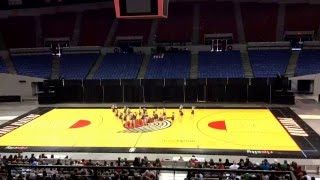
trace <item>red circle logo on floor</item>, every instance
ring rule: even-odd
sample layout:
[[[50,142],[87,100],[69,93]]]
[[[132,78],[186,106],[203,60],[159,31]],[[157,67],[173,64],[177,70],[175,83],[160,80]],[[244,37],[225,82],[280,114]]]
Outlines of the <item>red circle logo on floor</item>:
[[[208,126],[211,128],[221,130],[227,130],[226,125],[224,120],[220,120],[222,121],[215,121],[208,123]]]
[[[91,124],[91,122],[87,120],[79,120],[71,126],[69,128],[73,129],[74,128],[81,128],[87,126]]]

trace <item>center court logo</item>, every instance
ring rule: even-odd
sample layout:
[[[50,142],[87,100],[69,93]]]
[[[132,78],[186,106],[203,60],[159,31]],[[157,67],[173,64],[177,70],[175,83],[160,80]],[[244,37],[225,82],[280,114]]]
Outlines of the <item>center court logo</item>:
[[[147,125],[142,126],[140,127],[128,129],[121,131],[117,132],[120,133],[143,133],[156,131],[166,129],[170,127],[171,127],[172,123],[168,120],[163,120],[165,121],[159,121],[151,123],[150,123]]]

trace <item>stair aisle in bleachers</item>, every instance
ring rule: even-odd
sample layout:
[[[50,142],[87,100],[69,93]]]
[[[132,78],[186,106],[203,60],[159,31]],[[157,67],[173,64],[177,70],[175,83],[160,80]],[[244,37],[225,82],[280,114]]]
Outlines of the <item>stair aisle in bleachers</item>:
[[[17,72],[10,57],[9,52],[4,52],[0,55],[3,57],[0,57],[0,65],[1,63],[3,67],[2,68],[2,72],[13,74],[17,74]],[[1,66],[0,68],[0,73],[1,71]],[[2,64],[1,62],[2,60]]]
[[[150,61],[151,56],[149,55],[145,55],[143,59],[143,61],[138,74],[137,78],[139,79],[143,79],[145,76],[147,69],[148,66]]]
[[[297,64],[299,57],[300,51],[292,51],[288,66],[286,72],[286,77],[293,77],[295,75],[295,71],[297,66]]]
[[[241,49],[241,55],[242,63],[246,79],[247,78],[253,78],[253,74],[251,65],[249,55],[248,57],[248,53],[247,49]]]
[[[60,69],[60,57],[58,56],[53,56],[52,63],[52,68],[51,79],[59,79]]]
[[[104,54],[100,54],[95,63],[89,72],[86,78],[87,79],[93,79],[94,76],[100,66],[103,61],[105,55]]]
[[[191,79],[197,79],[198,77],[198,54],[193,54],[191,60],[190,76]]]

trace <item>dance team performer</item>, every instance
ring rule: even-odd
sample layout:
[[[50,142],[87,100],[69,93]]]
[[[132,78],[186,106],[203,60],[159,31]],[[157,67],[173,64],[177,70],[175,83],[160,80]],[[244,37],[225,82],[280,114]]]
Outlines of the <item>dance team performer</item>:
[[[149,117],[148,112],[148,111],[145,107],[141,108],[140,106],[138,112],[134,112],[130,110],[131,109],[125,106],[124,106],[122,112],[119,112],[118,108],[115,104],[111,106],[112,111],[115,115],[115,116],[121,120],[125,128],[130,129],[146,126],[158,121],[162,121],[167,120],[167,113],[165,108],[163,108],[162,112],[158,114],[158,112],[156,108]],[[182,116],[184,115],[183,108],[182,104],[181,106],[180,104],[179,111],[179,115]],[[174,111],[169,119],[173,121],[175,120],[175,115]],[[195,111],[195,106],[192,106],[191,110],[191,114],[194,115]]]

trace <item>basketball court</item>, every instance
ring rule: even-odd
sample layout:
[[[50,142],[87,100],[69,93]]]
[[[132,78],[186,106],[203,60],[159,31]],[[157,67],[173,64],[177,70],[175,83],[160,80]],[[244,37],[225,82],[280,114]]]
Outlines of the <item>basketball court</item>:
[[[125,122],[117,117],[111,109],[101,108],[38,108],[28,113],[2,125],[0,131],[0,142],[1,150],[6,151],[18,150],[27,151],[89,152],[132,152],[140,153],[144,152],[153,153],[184,153],[207,154],[234,154],[258,156],[283,156],[306,157],[308,153],[314,155],[318,153],[317,145],[314,141],[320,139],[310,138],[315,135],[310,127],[306,131],[306,126],[296,114],[288,108],[275,108],[271,109],[261,108],[206,108],[196,109],[192,115],[191,109],[183,109],[184,115],[180,117],[178,109],[166,109],[167,119],[147,123],[141,122],[135,122],[134,126],[127,126]],[[149,115],[157,109],[148,109]],[[160,108],[156,111],[161,114],[164,110]],[[132,108],[132,113],[140,110]],[[171,120],[172,112],[176,118]]]

